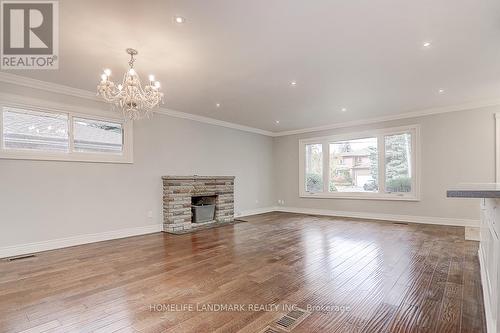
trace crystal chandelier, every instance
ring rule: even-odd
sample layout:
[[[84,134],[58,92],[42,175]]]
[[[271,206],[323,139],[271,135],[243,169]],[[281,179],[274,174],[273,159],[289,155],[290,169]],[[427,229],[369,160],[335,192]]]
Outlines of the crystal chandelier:
[[[137,50],[129,48],[125,51],[130,55],[130,59],[129,63],[130,69],[125,73],[121,84],[116,84],[110,80],[111,71],[107,68],[101,76],[101,80],[97,87],[97,94],[103,97],[105,101],[113,104],[122,110],[124,117],[134,120],[145,118],[150,116],[153,108],[159,106],[160,103],[163,103],[163,94],[160,90],[160,83],[156,81],[153,75],[149,75],[149,84],[143,88],[141,84],[140,79],[134,68],[134,56],[138,54]]]

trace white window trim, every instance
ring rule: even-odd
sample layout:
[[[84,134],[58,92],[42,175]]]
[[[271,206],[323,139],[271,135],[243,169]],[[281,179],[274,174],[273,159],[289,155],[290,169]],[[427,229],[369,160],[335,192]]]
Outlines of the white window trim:
[[[421,179],[421,156],[420,129],[420,125],[409,125],[400,127],[386,128],[360,132],[304,139],[299,140],[299,196],[303,198],[354,199],[383,200],[414,201],[421,201],[421,191],[420,187]],[[329,144],[333,141],[337,141],[359,139],[369,137],[378,137],[378,152],[384,152],[384,143],[383,136],[407,132],[412,132],[412,150],[415,152],[412,161],[413,174],[412,179],[412,192],[406,193],[386,193],[380,192],[376,193],[350,192],[352,193],[340,192],[328,192],[329,176]],[[323,193],[313,193],[305,191],[305,145],[317,143],[323,144]],[[385,154],[379,153],[379,189],[385,189]]]
[[[500,113],[495,113],[495,161],[496,165],[495,170],[496,174],[495,179],[496,177],[496,182],[499,183],[500,181]]]
[[[73,112],[67,110],[29,105],[25,105],[17,103],[0,102],[0,159],[59,161],[87,162],[104,163],[133,163],[133,123],[117,117],[105,117],[97,115],[85,113]],[[6,107],[56,114],[63,114],[68,116],[68,128],[69,152],[49,152],[37,150],[24,150],[4,149],[3,134],[3,112]],[[122,125],[123,133],[123,147],[122,154],[98,153],[77,152],[73,151],[74,142],[73,129],[73,117],[81,118],[119,123]]]

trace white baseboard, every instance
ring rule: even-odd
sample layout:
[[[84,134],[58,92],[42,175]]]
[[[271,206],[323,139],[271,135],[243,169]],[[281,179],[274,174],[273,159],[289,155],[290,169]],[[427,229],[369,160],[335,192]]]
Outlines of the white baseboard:
[[[312,215],[333,216],[354,218],[378,220],[382,220],[402,222],[418,223],[425,224],[444,225],[477,228],[479,227],[479,220],[453,218],[433,217],[419,216],[401,215],[365,212],[341,211],[295,207],[289,207],[279,206],[273,208],[276,211],[305,214]]]
[[[479,221],[468,219],[445,218],[439,217],[429,217],[387,214],[358,212],[353,212],[293,207],[275,206],[273,207],[266,207],[238,212],[234,217],[241,217],[272,212],[275,211],[314,215],[332,216],[379,220],[395,221],[417,223],[457,226],[465,227],[470,230],[466,234],[466,239],[476,240],[477,230],[479,225]],[[38,242],[10,246],[4,247],[0,247],[0,258],[8,257],[26,254],[85,244],[140,235],[163,231],[163,227],[160,223],[141,227],[123,229],[99,233],[83,235]]]
[[[260,214],[272,212],[277,210],[277,207],[262,207],[264,208],[259,208],[255,209],[240,211],[242,212],[237,212],[235,215],[235,217],[242,217],[247,216]]]
[[[38,242],[10,246],[4,247],[0,247],[0,258],[15,256],[62,248],[79,245],[109,240],[141,235],[158,232],[162,231],[163,227],[162,224],[155,224],[146,226],[116,230],[99,233],[83,235]]]
[[[467,240],[480,241],[480,227],[465,227],[465,239]]]
[[[235,217],[248,216],[276,211],[302,214],[341,217],[356,218],[374,220],[382,220],[400,222],[405,222],[426,224],[439,225],[459,226],[465,228],[465,239],[468,240],[479,241],[479,220],[451,218],[415,216],[360,212],[327,210],[321,209],[315,209],[296,207],[274,206],[244,211]]]
[[[486,266],[485,259],[482,254],[481,244],[478,253],[479,260],[480,266],[480,272],[482,287],[483,296],[485,312],[485,316],[487,328],[486,332],[496,332],[496,322],[493,318],[491,311],[492,311],[490,304],[491,304],[491,296],[489,292],[489,281],[485,270]]]

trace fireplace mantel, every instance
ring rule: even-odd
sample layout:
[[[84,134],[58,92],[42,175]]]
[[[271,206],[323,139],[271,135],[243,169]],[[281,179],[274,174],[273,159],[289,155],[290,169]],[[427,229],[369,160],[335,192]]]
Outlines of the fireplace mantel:
[[[194,175],[192,176],[163,176],[163,197],[164,231],[170,233],[183,233],[203,226],[230,223],[234,221],[234,176],[202,176]],[[192,198],[198,196],[216,196],[215,219],[202,224],[198,223],[192,223],[192,217],[191,206]]]

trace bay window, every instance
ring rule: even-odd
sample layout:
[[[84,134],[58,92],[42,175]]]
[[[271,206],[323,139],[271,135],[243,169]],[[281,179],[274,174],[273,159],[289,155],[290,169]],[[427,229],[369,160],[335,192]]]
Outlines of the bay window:
[[[299,167],[300,193],[301,197],[332,198],[373,199],[404,200],[419,200],[419,180],[417,167],[418,151],[419,129],[417,125],[404,127],[383,129],[365,132],[301,140],[299,146],[300,163]]]

